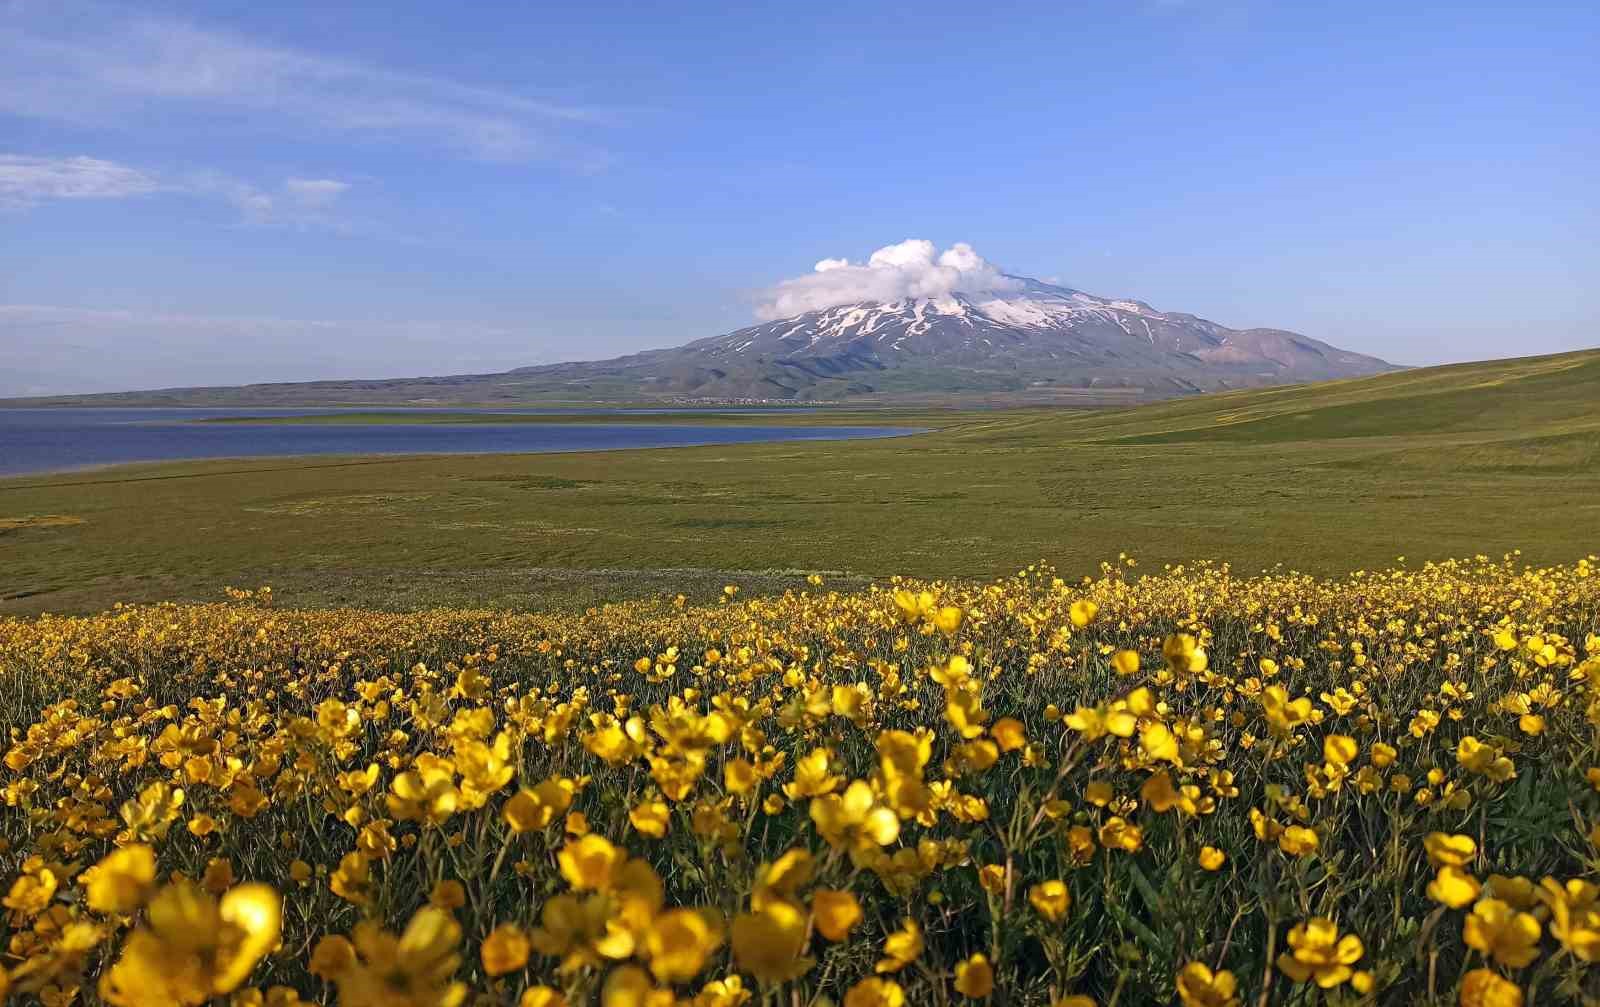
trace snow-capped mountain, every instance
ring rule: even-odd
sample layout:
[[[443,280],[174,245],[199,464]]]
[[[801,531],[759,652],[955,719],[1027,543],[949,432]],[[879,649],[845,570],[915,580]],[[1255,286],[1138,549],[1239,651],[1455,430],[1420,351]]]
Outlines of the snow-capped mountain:
[[[604,360],[525,367],[504,373],[112,394],[94,401],[147,404],[250,403],[292,405],[330,401],[375,403],[690,400],[876,400],[962,396],[1041,401],[1124,401],[1226,389],[1367,375],[1396,369],[1388,363],[1277,328],[1234,330],[1186,313],[1160,311],[1141,301],[1105,298],[1027,278],[998,274],[986,292],[831,306],[675,347]]]
[[[903,391],[1047,391],[1052,388],[1125,388],[1167,394],[1366,375],[1395,369],[1384,361],[1343,350],[1296,333],[1274,329],[1233,330],[1190,314],[1160,311],[1141,301],[1106,298],[1024,277],[1010,276],[1006,291],[841,305],[757,325],[682,346],[599,362],[528,368],[514,373],[580,384],[619,379],[637,381],[643,393],[714,397],[822,398]]]

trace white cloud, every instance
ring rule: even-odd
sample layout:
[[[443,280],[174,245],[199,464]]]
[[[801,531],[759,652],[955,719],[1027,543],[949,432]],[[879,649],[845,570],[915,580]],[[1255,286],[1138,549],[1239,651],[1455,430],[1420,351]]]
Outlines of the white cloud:
[[[284,182],[284,191],[294,200],[305,206],[318,207],[326,207],[333,203],[350,188],[350,183],[331,179],[304,179],[291,177]]]
[[[200,129],[228,128],[231,123],[297,136],[334,133],[455,151],[479,158],[511,161],[553,156],[589,168],[604,163],[604,155],[569,135],[575,124],[602,122],[607,116],[597,109],[434,77],[397,71],[364,62],[268,44],[175,19],[141,14],[105,5],[63,0],[47,4],[0,7],[0,111],[85,125],[181,129],[187,112]]]
[[[84,156],[57,158],[0,154],[0,207],[17,208],[31,206],[46,200],[73,199],[113,199],[150,194],[162,190],[162,184],[148,174],[119,163]]]
[[[1020,283],[1007,277],[966,243],[955,243],[941,253],[930,240],[910,239],[875,250],[864,265],[840,258],[826,258],[816,263],[813,273],[780,282],[764,292],[758,300],[757,313],[763,320],[779,319],[829,307],[860,302],[889,302],[907,299],[943,297],[955,293],[1003,293],[1020,289]]]
[[[352,188],[350,183],[329,178],[309,179],[289,177],[276,187],[260,185],[216,172],[163,173],[87,156],[48,157],[0,153],[0,209],[21,210],[49,201],[79,199],[117,199],[161,194],[220,200],[234,206],[247,222],[309,229],[350,230],[350,225],[329,212],[339,198]]]

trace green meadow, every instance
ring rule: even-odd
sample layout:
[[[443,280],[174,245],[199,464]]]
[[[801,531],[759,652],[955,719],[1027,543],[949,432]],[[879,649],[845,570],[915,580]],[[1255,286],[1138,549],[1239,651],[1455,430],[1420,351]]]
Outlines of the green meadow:
[[[1565,561],[1600,550],[1600,350],[1570,354],[1417,370],[1352,381],[1202,396],[1130,408],[782,412],[760,422],[901,422],[934,430],[894,439],[529,455],[275,459],[178,463],[0,480],[0,613],[79,612],[123,601],[215,599],[226,586],[271,586],[287,603],[405,609],[444,605],[568,609],[655,593],[711,597],[729,582],[749,591],[779,591],[818,571],[843,584],[894,574],[986,577],[1042,560],[1075,577],[1126,551],[1148,568],[1212,559],[1249,572],[1276,565],[1322,574],[1518,548],[1530,563]],[[389,412],[368,422],[409,420]]]

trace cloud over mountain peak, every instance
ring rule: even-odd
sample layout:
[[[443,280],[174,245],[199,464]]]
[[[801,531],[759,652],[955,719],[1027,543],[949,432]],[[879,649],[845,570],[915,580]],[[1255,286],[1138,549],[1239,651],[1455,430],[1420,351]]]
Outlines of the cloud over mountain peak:
[[[940,298],[956,293],[1004,293],[1019,290],[1022,284],[1008,277],[965,242],[957,242],[941,252],[926,239],[909,239],[874,250],[864,265],[841,258],[824,258],[816,264],[812,273],[780,282],[765,291],[758,301],[757,316],[764,320],[781,319],[844,304]]]

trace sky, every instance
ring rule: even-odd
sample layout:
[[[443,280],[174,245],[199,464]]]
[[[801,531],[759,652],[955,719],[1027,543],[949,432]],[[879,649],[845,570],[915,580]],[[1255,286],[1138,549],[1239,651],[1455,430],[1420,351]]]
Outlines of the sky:
[[[1281,327],[1408,365],[1600,346],[1600,3],[1304,3],[1198,0],[1008,3],[471,3],[380,0],[106,4],[59,0],[0,0],[0,396],[324,378],[473,373],[671,345],[736,329],[814,294],[818,262],[846,260],[858,271],[874,252],[913,239],[944,251],[966,246],[975,263],[1239,326]]]

